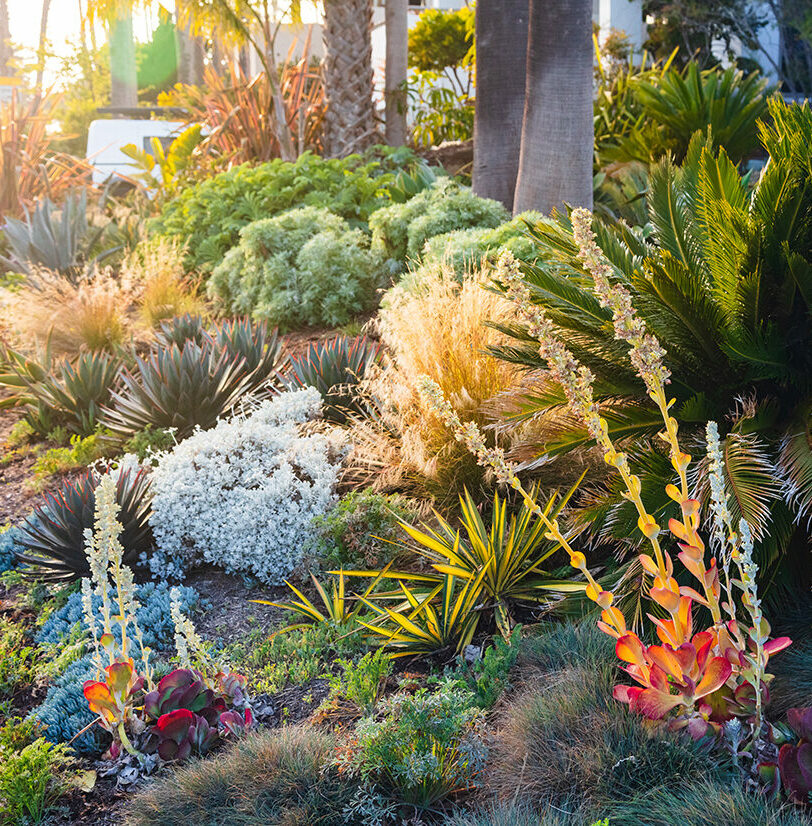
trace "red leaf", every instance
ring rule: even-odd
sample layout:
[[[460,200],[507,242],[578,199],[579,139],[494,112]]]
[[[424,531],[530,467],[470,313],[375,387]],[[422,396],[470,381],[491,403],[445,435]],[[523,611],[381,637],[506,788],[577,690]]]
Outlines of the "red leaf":
[[[694,697],[698,699],[712,693],[720,688],[729,678],[732,672],[731,664],[725,659],[721,657],[714,657],[708,663],[704,675],[698,684],[694,693]]]

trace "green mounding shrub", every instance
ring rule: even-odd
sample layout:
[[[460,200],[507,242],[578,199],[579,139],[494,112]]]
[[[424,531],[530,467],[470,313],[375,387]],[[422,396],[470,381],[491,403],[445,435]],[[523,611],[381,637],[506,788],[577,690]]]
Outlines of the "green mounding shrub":
[[[509,249],[517,259],[532,262],[537,256],[536,245],[527,233],[527,223],[534,224],[543,218],[540,213],[529,211],[520,214],[511,220],[493,229],[479,228],[457,230],[433,237],[426,241],[422,258],[424,262],[447,261],[461,281],[464,273],[469,272],[478,267],[484,261],[493,263],[502,249]]]
[[[295,390],[310,386],[316,388],[320,393],[324,402],[323,415],[326,419],[339,423],[346,423],[353,414],[366,415],[370,411],[359,396],[358,387],[370,366],[380,362],[382,353],[380,344],[364,336],[352,337],[341,335],[329,340],[310,344],[306,353],[291,359],[290,369],[282,381],[288,389]]]
[[[241,230],[239,244],[231,249],[214,271],[208,285],[209,295],[233,313],[250,315],[287,329],[305,325],[341,326],[351,320],[354,315],[372,308],[376,301],[376,289],[382,285],[382,265],[378,256],[370,252],[367,237],[360,229],[353,230],[344,218],[323,208],[306,207],[252,223]]]
[[[614,804],[607,809],[611,826],[732,826],[811,826],[812,818],[808,812],[793,806],[782,806],[779,802],[764,795],[753,794],[743,790],[738,779],[727,781],[694,779],[686,783],[684,779],[675,777],[670,781],[627,802]]]
[[[721,150],[716,150],[697,134],[681,167],[666,159],[651,170],[647,197],[650,225],[646,233],[600,216],[593,223],[598,243],[612,266],[611,280],[627,289],[637,313],[667,352],[664,361],[671,373],[668,389],[686,446],[695,453],[704,452],[704,429],[709,419],[720,423],[733,523],[744,517],[753,528],[763,597],[770,602],[784,593],[810,589],[812,568],[809,564],[808,522],[812,509],[812,324],[812,171],[808,148],[812,138],[812,108],[770,99],[770,123],[761,125],[761,140],[771,159],[754,187]],[[601,306],[577,253],[568,217],[543,222],[531,231],[539,249],[538,261],[520,266],[534,302],[541,306],[573,353],[595,375],[595,396],[612,438],[626,439],[641,476],[644,499],[658,524],[667,524],[673,503],[664,492],[674,472],[658,436],[661,420],[628,363],[628,344],[614,338],[611,311]],[[559,385],[536,372],[537,379],[500,398],[500,413],[522,428],[521,460],[531,462],[562,456],[562,468],[573,460],[567,453],[592,449],[584,426],[562,413],[563,394]],[[618,476],[582,500],[575,518],[593,536],[605,541],[647,542],[637,528],[637,511],[621,494]],[[499,356],[537,371],[548,368],[526,330],[515,326],[506,330],[515,340],[499,348]],[[698,466],[699,499],[708,497],[706,472]]]
[[[389,260],[392,271],[402,271],[407,258],[417,261],[421,259],[426,241],[435,236],[457,230],[479,227],[495,228],[511,219],[507,211],[498,201],[476,197],[470,189],[449,178],[439,178],[429,187],[421,191],[405,203],[394,204],[379,210],[370,218],[369,225],[372,232],[372,250]]]
[[[309,206],[328,209],[344,218],[354,227],[364,227],[371,213],[388,203],[385,190],[394,180],[394,172],[415,162],[415,153],[403,148],[376,147],[364,155],[352,155],[342,159],[324,159],[307,152],[293,162],[285,162],[278,159],[254,166],[244,164],[187,188],[165,206],[151,228],[153,232],[166,237],[176,237],[188,246],[188,265],[209,273],[220,262],[227,251],[238,243],[240,230],[248,224],[298,207]]]
[[[370,489],[353,491],[344,496],[324,515],[315,517],[311,523],[316,535],[306,546],[305,553],[325,569],[381,569],[399,552],[397,546],[391,543],[400,536],[399,519],[411,523],[416,517],[416,512],[404,498],[377,493]]]
[[[290,727],[248,735],[223,754],[181,768],[165,779],[159,780],[134,797],[128,809],[125,822],[130,826],[166,826],[185,823],[197,826],[270,826],[344,826],[343,810],[355,791],[354,785],[342,779],[328,765],[336,746],[335,738],[326,732],[307,727]]]
[[[590,622],[580,626],[565,625],[523,642],[522,658],[528,687],[506,708],[489,761],[489,781],[500,799],[512,800],[521,781],[521,801],[544,810],[549,804],[568,811],[573,800],[598,813],[614,801],[628,799],[659,786],[725,776],[727,770],[720,754],[709,754],[709,747],[664,731],[653,731],[611,696],[617,676],[612,640]]]

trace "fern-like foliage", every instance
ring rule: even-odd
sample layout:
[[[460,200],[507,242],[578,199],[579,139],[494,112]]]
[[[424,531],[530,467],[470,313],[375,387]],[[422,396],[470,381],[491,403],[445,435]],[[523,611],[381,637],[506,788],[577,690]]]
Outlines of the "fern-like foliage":
[[[666,349],[676,413],[687,438],[710,418],[727,425],[724,447],[732,508],[752,524],[759,539],[765,580],[790,582],[799,566],[786,559],[788,547],[806,554],[806,576],[809,580],[808,549],[804,540],[812,509],[812,176],[812,109],[775,98],[769,101],[770,122],[759,125],[759,138],[771,157],[756,183],[741,173],[711,134],[695,133],[681,166],[666,157],[650,171],[647,196],[647,223],[635,227],[600,214],[594,222],[598,241],[614,268],[614,278],[631,291],[636,309]],[[596,392],[612,434],[644,455],[652,490],[661,489],[672,473],[655,437],[658,427],[643,388],[630,373],[624,344],[614,339],[610,314],[597,304],[589,278],[579,262],[567,215],[540,222],[530,231],[538,246],[538,260],[522,265],[526,282],[573,352],[596,375]],[[497,349],[498,356],[528,366],[528,383],[501,401],[501,427],[522,426],[517,458],[530,464],[591,445],[584,430],[563,412],[562,392],[545,377],[545,366],[526,330],[505,327],[513,342]],[[590,489],[590,499],[581,517],[596,538],[628,538],[636,515],[611,485]]]

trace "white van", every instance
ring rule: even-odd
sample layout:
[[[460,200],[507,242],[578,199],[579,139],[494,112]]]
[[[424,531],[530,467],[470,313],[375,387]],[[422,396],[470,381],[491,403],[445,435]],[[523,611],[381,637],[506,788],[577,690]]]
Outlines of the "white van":
[[[137,171],[132,162],[121,150],[124,145],[133,144],[151,154],[153,153],[152,138],[158,138],[166,149],[183,130],[185,123],[176,121],[133,119],[103,119],[90,122],[86,158],[93,168],[92,179],[94,184],[104,184],[111,176],[129,178]]]

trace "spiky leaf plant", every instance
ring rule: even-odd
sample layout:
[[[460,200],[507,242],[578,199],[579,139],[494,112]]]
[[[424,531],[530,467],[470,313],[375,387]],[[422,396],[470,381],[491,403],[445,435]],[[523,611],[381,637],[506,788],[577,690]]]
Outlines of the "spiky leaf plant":
[[[45,436],[57,426],[64,426],[69,432],[83,436],[91,435],[98,426],[102,407],[108,402],[117,384],[121,360],[102,351],[82,353],[74,360],[53,361],[48,347],[39,357],[29,358],[7,347],[1,352],[5,368],[0,377],[0,384],[10,390],[11,394],[0,403],[0,407],[19,406],[25,409],[25,418],[38,435]]]
[[[203,319],[200,315],[186,313],[160,322],[158,330],[154,333],[156,340],[163,346],[169,346],[175,344],[181,347],[188,341],[193,341],[201,346],[206,336],[206,329]]]
[[[145,358],[137,358],[134,370],[123,369],[121,376],[122,388],[113,393],[111,403],[104,412],[102,424],[119,437],[128,438],[147,427],[175,428],[178,440],[187,437],[198,426],[204,429],[214,426],[218,418],[229,413],[250,387],[250,374],[246,374],[244,358],[234,359],[227,350],[217,354],[207,342],[202,345],[188,340],[182,347],[175,344],[154,350]]]
[[[101,477],[95,470],[88,470],[76,480],[64,480],[56,491],[46,493],[35,505],[32,513],[20,527],[19,545],[25,550],[18,555],[20,561],[26,564],[25,572],[31,577],[44,582],[69,582],[91,575],[85,550],[85,531],[94,527],[95,493]],[[141,553],[149,553],[153,545],[152,532],[148,522],[151,509],[151,495],[149,478],[145,471],[121,471],[116,482],[116,499],[121,509],[118,517],[123,526],[120,540],[124,548],[123,562],[132,568],[137,567]]]
[[[284,379],[287,387],[293,389],[311,386],[319,390],[324,400],[323,414],[326,419],[339,423],[346,423],[352,414],[366,414],[367,410],[357,393],[357,387],[370,365],[379,361],[381,356],[380,345],[364,336],[353,338],[342,335],[328,341],[311,344],[305,355],[292,358],[289,370]]]
[[[218,326],[211,336],[213,344],[218,350],[226,350],[235,361],[241,357],[244,361],[244,369],[249,376],[248,389],[251,393],[266,385],[270,385],[270,380],[275,378],[284,367],[288,359],[283,353],[277,329],[270,327],[266,321],[254,321],[248,318],[228,319]]]
[[[668,352],[675,414],[690,444],[691,424],[698,438],[708,419],[728,423],[723,443],[729,498],[735,505],[734,519],[746,518],[756,534],[763,585],[809,583],[807,529],[812,510],[812,168],[808,148],[812,139],[812,109],[770,100],[771,123],[760,127],[760,138],[771,159],[753,189],[722,150],[715,150],[702,135],[695,136],[681,168],[666,159],[651,171],[648,196],[649,224],[640,230],[605,217],[594,222],[598,242],[613,266],[613,278],[629,290],[637,311]],[[539,248],[539,261],[521,268],[534,300],[544,308],[577,359],[594,373],[596,397],[613,439],[621,440],[644,472],[640,474],[645,490],[661,497],[653,516],[660,518],[667,505],[663,491],[671,470],[657,433],[663,426],[651,402],[635,381],[622,343],[614,339],[610,312],[600,307],[578,255],[567,216],[541,223],[532,231]],[[516,458],[535,461],[590,447],[585,430],[566,413],[561,387],[548,380],[535,343],[519,326],[508,329],[516,344],[498,348],[499,356],[526,365],[538,378],[531,392],[518,391],[504,404],[503,426],[525,425],[523,448]],[[637,515],[614,485],[595,490],[579,519],[595,537],[616,539],[634,536]]]

